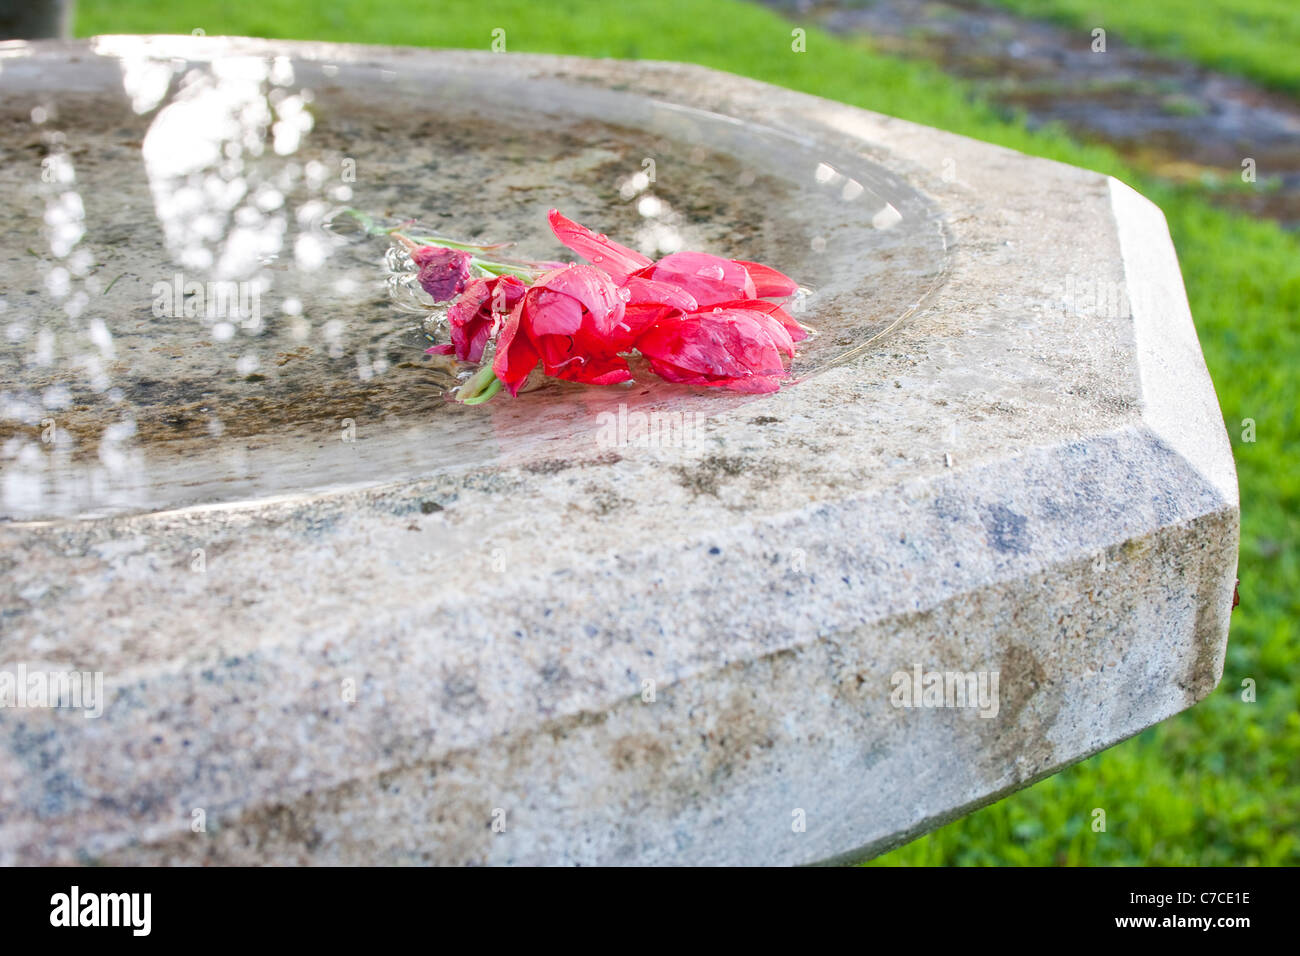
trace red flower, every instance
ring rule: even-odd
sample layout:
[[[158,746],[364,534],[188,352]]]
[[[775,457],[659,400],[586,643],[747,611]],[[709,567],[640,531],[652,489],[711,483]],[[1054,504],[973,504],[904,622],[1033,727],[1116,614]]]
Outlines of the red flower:
[[[757,297],[756,286],[745,267],[734,261],[704,253],[692,252],[677,252],[669,255],[635,273],[637,276],[673,284],[690,293],[701,307],[711,306],[724,301],[740,299],[753,299]]]
[[[651,264],[652,259],[610,240],[605,235],[592,233],[589,229],[565,217],[553,208],[547,213],[552,230],[561,243],[604,271],[617,281],[621,281],[633,272]]]
[[[647,360],[654,373],[668,381],[725,388],[745,392],[774,392],[786,373],[781,354],[792,357],[795,353],[793,328],[803,335],[803,329],[776,304],[752,298],[721,302],[709,308],[654,324],[637,340],[636,347]]]
[[[528,270],[523,281],[513,275],[469,281],[474,258],[461,251],[406,243],[420,271],[419,282],[432,297],[444,301],[461,294],[447,311],[452,342],[427,350],[478,363],[495,336],[496,357],[456,393],[463,402],[487,401],[501,385],[515,395],[539,364],[548,376],[590,384],[614,384],[632,379],[625,355],[638,349],[658,376],[670,381],[753,392],[775,392],[786,374],[785,359],[808,332],[772,300],[795,295],[798,286],[784,274],[762,264],[693,252],[672,253],[656,262],[550,210],[549,220],[558,240],[591,262],[547,270],[526,286],[527,280],[552,264],[520,262]]]
[[[794,356],[794,344],[808,334],[786,311],[763,297],[785,298],[798,292],[798,284],[780,272],[762,264],[689,251],[669,254],[656,262],[550,210],[549,219],[558,240],[619,282],[619,293],[625,302],[623,328],[637,333],[633,345],[645,356],[655,374],[670,381],[754,392],[776,391],[786,372],[781,355]],[[616,351],[627,351],[627,343],[619,341]]]
[[[447,310],[447,314],[451,343],[436,345],[425,351],[435,354],[453,354],[462,362],[480,362],[486,345],[493,335],[500,320],[510,313],[523,296],[527,288],[521,280],[511,274],[489,279],[476,279],[469,283],[462,294]]]
[[[799,288],[797,283],[779,271],[763,264],[742,260],[730,260],[735,264],[744,268],[755,285],[757,298],[785,298],[795,295]]]
[[[587,384],[612,384],[632,378],[626,360],[617,353],[629,350],[644,325],[632,326],[626,322],[626,303],[608,274],[591,266],[577,264],[542,275],[525,293],[501,328],[493,367],[497,377],[514,395],[539,361],[547,375]]]
[[[671,254],[637,271],[632,275],[670,283],[690,293],[701,307],[712,306],[727,300],[764,298],[783,298],[796,294],[798,285],[776,270],[760,264],[739,260],[730,260],[704,253],[686,251]]]
[[[471,276],[472,256],[467,252],[432,246],[421,246],[410,251],[410,257],[419,270],[417,278],[420,285],[436,302],[449,301],[465,290]]]
[[[668,320],[675,314],[684,314],[696,311],[700,305],[688,291],[670,283],[634,276],[630,276],[619,285],[618,296],[625,301],[625,323],[634,333],[634,338],[655,323]]]
[[[554,209],[547,214],[553,231],[560,242],[622,283],[629,275],[673,283],[692,294],[700,306],[712,305],[723,300],[745,298],[782,298],[794,295],[798,290],[797,283],[769,266],[743,260],[730,260],[704,253],[692,252],[672,253],[656,262],[637,252],[612,241],[567,218]]]

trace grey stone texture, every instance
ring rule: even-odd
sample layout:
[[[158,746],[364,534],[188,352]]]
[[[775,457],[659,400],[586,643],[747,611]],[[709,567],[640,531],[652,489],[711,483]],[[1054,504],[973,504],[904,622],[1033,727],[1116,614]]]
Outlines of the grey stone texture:
[[[169,484],[151,506],[0,521],[0,668],[102,670],[108,699],[96,720],[66,709],[0,708],[0,864],[806,864],[878,854],[1127,738],[1205,698],[1221,677],[1237,560],[1239,508],[1232,456],[1161,212],[1115,179],[697,66],[221,39],[161,38],[140,42],[156,57],[292,56],[304,76],[325,63],[363,78],[380,69],[414,85],[439,76],[505,76],[515,88],[569,88],[582,109],[638,112],[647,100],[763,128],[792,145],[789,180],[814,181],[804,153],[851,156],[879,174],[865,189],[902,214],[901,240],[888,239],[891,218],[865,203],[824,239],[836,273],[817,290],[830,311],[867,317],[837,345],[818,335],[801,380],[771,396],[737,396],[670,387],[542,388],[514,400],[429,415],[426,459],[391,452],[404,438],[359,414],[354,454],[369,464],[365,480],[323,490],[296,473],[261,495],[204,488],[208,500],[184,501]],[[998,673],[997,710],[893,706],[894,674],[913,670]],[[643,443],[603,432],[622,412],[699,414],[692,440]],[[248,454],[316,462],[289,433]],[[82,44],[31,46],[27,60],[96,59]],[[22,83],[21,57],[4,61],[0,84]],[[852,281],[855,254],[871,284]],[[804,320],[820,323],[816,295]]]

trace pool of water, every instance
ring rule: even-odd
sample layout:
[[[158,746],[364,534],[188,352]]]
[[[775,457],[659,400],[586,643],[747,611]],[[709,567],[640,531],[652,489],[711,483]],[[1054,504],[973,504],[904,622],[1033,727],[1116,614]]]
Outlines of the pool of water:
[[[444,397],[458,371],[453,362],[426,357],[422,318],[391,300],[384,275],[386,241],[338,228],[338,211],[350,206],[391,222],[415,218],[446,236],[486,242],[512,240],[520,257],[569,258],[546,228],[551,206],[650,255],[688,248],[770,263],[809,288],[799,318],[817,330],[791,368],[799,389],[829,365],[851,360],[897,324],[942,280],[948,258],[939,210],[887,170],[853,153],[837,154],[804,139],[640,95],[539,75],[522,84],[512,71],[441,67],[436,53],[401,67],[278,56],[200,56],[183,46],[110,38],[59,55],[9,43],[0,59],[0,432],[0,520],[57,519],[225,502],[395,480],[498,457],[502,447],[541,447],[573,422],[568,411],[632,394],[703,410],[728,407],[738,397],[651,383],[592,390],[557,384],[477,408],[458,407]]]

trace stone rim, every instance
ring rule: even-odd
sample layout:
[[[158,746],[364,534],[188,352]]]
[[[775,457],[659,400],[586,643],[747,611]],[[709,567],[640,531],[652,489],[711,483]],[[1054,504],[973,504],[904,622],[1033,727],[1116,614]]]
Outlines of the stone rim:
[[[517,56],[521,69],[564,72],[590,82],[634,82],[741,116],[774,112],[793,125],[807,117],[842,130],[944,204],[955,240],[953,273],[914,327],[910,351],[886,350],[822,376],[817,405],[796,390],[735,408],[698,451],[533,448],[497,468],[320,498],[200,508],[91,522],[0,527],[0,550],[24,559],[0,591],[0,607],[16,612],[5,658],[37,658],[42,634],[62,634],[60,651],[88,663],[123,654],[117,695],[128,740],[144,739],[147,727],[182,733],[194,715],[163,717],[146,703],[197,694],[214,706],[231,693],[205,690],[200,672],[215,669],[268,710],[332,740],[338,760],[294,778],[293,751],[270,724],[204,741],[202,765],[214,814],[232,822],[278,800],[286,805],[483,749],[505,732],[517,736],[558,723],[575,731],[635,696],[637,684],[621,675],[652,650],[668,683],[687,699],[739,662],[814,661],[832,674],[836,654],[870,662],[873,646],[915,614],[1007,613],[1030,600],[1017,583],[1054,573],[1121,591],[1162,541],[1187,561],[1152,573],[1161,585],[1185,577],[1189,591],[1165,632],[1129,634],[1131,654],[1153,656],[1160,641],[1177,640],[1185,674],[1161,671],[1143,699],[1123,702],[1086,737],[1056,748],[1049,706],[1007,733],[1027,750],[1024,762],[961,779],[970,808],[1132,735],[1207,695],[1220,678],[1236,560],[1239,505],[1229,446],[1181,290],[1079,333],[1072,318],[1035,310],[1054,290],[1023,275],[1029,261],[1049,275],[1106,271],[1111,281],[1177,267],[1160,211],[1122,186],[1101,176],[695,66]],[[79,798],[39,813],[49,774],[0,788],[3,806],[30,808],[0,828],[0,861],[93,858],[184,857],[175,807],[203,799],[166,752],[134,759],[158,780],[88,820]],[[435,537],[469,545],[492,524],[501,530],[482,543],[533,557],[544,540],[544,564],[511,573],[522,611],[484,608],[474,597],[486,569],[419,565],[418,543]],[[891,820],[848,819],[803,844],[750,847],[760,862],[815,862],[934,827],[953,811],[934,804],[903,807]],[[370,667],[376,688],[398,702],[354,725],[319,726],[320,684],[351,667]],[[1062,351],[1034,370],[1080,392],[1074,404],[1043,394],[1035,407],[999,413],[982,391],[1003,381],[1026,383],[1024,342],[1050,341]],[[741,862],[748,779],[717,791],[742,821],[712,831],[712,844],[659,857],[642,845],[638,859]],[[225,580],[176,593],[144,571],[206,544],[233,566]],[[405,57],[487,57],[493,55],[206,39],[227,49],[363,58],[400,65]],[[809,542],[831,583],[847,572],[851,597],[834,595],[769,568],[795,541]],[[110,740],[63,722],[59,770],[87,782]],[[941,399],[963,426],[953,441],[922,432],[891,440],[891,426]],[[580,832],[566,849],[549,839],[512,851],[514,861],[619,859],[612,847],[583,851]],[[1090,487],[1095,520],[1079,522],[1078,502],[1053,520],[1022,505],[1067,487]],[[400,700],[410,679],[440,689],[437,743],[383,726],[429,723],[432,704]],[[62,595],[23,596],[72,552],[80,567]],[[1035,218],[1031,193],[1073,196],[1074,221]],[[982,377],[939,362],[957,343],[989,364]],[[505,663],[483,654],[481,638],[522,629]],[[440,593],[412,595],[386,572],[420,570]],[[952,552],[909,549],[909,530],[929,525]],[[106,573],[128,586],[133,603],[89,584]],[[740,708],[733,732],[766,708],[791,706],[787,698]],[[1016,330],[997,349],[965,344],[1011,326]],[[556,518],[576,489],[597,505]],[[78,621],[103,621],[96,639],[77,646]],[[944,388],[917,400],[922,364]],[[690,604],[702,581],[725,607]],[[965,574],[944,580],[943,554],[966,562]],[[318,683],[276,684],[277,675],[306,672]],[[53,733],[59,715],[37,714],[30,722]],[[604,495],[617,504],[617,528],[598,504]],[[992,203],[992,184],[1024,186]],[[262,609],[259,616],[230,606],[236,595]],[[1145,583],[1130,586],[1133,601],[1153,601]],[[813,428],[812,462],[795,452]],[[946,158],[960,170],[955,184],[941,180]],[[359,545],[373,561],[367,568],[347,554]],[[166,624],[169,599],[188,619]],[[1063,659],[1044,672],[1062,678],[1072,665]],[[415,520],[424,500],[443,509]],[[852,774],[834,789],[864,785]]]

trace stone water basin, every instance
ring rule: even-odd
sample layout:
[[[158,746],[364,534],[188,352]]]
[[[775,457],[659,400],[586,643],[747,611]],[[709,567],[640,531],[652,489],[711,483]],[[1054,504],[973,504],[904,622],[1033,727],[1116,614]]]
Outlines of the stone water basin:
[[[1204,698],[1221,678],[1237,556],[1238,501],[1231,455],[1162,214],[1138,194],[1107,177],[695,66],[193,37],[103,37],[75,43],[0,44],[0,174],[5,196],[0,268],[0,863],[806,863],[876,854],[1128,737]],[[422,317],[389,297],[382,242],[339,226],[348,205],[395,223],[411,217],[459,239],[512,240],[530,258],[561,255],[544,222],[551,206],[652,254],[687,247],[774,264],[806,285],[799,318],[817,329],[777,395],[730,395],[651,382],[595,390],[554,383],[473,409],[444,400],[459,370],[425,358]],[[78,672],[103,678],[102,712],[6,702],[4,675]],[[965,675],[993,697],[965,707],[899,693],[929,673]]]
[[[436,61],[398,72],[383,65],[244,53],[203,59],[203,48],[105,37],[73,57],[12,57],[4,62],[4,191],[20,200],[7,206],[1,276],[7,333],[0,348],[0,440],[6,471],[1,514],[15,520],[148,510],[389,481],[421,474],[441,464],[489,463],[496,453],[485,417],[439,400],[455,371],[425,358],[421,316],[397,309],[385,293],[384,241],[349,230],[339,211],[350,207],[393,223],[416,218],[452,239],[517,242],[519,254],[540,259],[566,254],[546,228],[546,210],[557,206],[654,256],[685,248],[775,262],[814,291],[799,305],[820,334],[803,349],[791,374],[803,378],[862,347],[916,308],[941,279],[948,261],[939,210],[882,165],[849,151],[839,153],[792,131],[769,128],[634,92],[540,76],[523,83],[488,59],[472,66]],[[552,388],[528,403],[562,409],[576,398]]]

